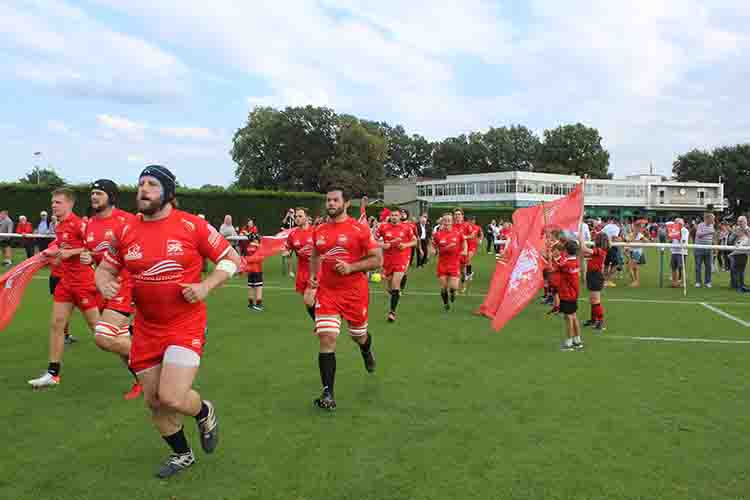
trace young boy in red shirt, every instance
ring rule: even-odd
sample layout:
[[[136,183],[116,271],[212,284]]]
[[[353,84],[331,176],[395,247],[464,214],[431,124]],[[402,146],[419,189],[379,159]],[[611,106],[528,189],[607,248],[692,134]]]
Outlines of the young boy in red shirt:
[[[567,336],[560,350],[569,351],[584,349],[580,334],[580,325],[576,316],[579,291],[579,277],[580,271],[578,257],[578,243],[573,240],[567,240],[564,245],[564,251],[561,256],[555,267],[560,272],[560,279],[558,292],[560,299],[560,311],[565,317],[567,332]]]

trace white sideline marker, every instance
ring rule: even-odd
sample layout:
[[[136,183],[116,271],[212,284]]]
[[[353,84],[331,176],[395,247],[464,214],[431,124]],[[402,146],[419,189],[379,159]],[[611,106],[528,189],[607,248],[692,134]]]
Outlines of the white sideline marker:
[[[621,336],[604,334],[602,338],[611,338],[632,340],[645,341],[675,342],[684,343],[704,343],[727,344],[750,344],[750,340],[739,340],[717,339],[693,338],[660,337]]]
[[[704,307],[726,318],[734,321],[746,327],[750,327],[750,323],[740,319],[716,307],[706,303],[699,303]]]

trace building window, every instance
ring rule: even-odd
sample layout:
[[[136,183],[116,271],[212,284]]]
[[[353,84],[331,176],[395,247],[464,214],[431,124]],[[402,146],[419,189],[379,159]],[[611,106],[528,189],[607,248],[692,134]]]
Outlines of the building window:
[[[435,196],[444,196],[445,194],[445,185],[443,184],[439,184],[435,186]]]
[[[516,191],[516,180],[514,179],[512,180],[508,180],[504,181],[504,185],[505,189],[501,192],[510,193],[515,193]]]
[[[427,196],[433,196],[433,186],[434,185],[430,184],[426,186],[426,192]]]
[[[476,194],[477,190],[476,188],[477,184],[478,183],[468,183],[466,186],[466,194],[468,195],[472,195]]]

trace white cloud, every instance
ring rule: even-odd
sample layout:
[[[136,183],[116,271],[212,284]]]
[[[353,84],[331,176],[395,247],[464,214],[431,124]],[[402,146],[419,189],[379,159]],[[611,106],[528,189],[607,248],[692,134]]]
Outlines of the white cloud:
[[[114,115],[104,114],[100,114],[96,116],[97,122],[103,127],[128,138],[135,141],[143,141],[145,137],[145,130],[150,127],[146,123],[133,121],[126,118]]]
[[[207,140],[213,140],[218,137],[216,133],[209,128],[201,127],[162,127],[158,130],[162,135],[180,139]]]
[[[183,96],[187,91],[188,68],[174,56],[138,38],[120,33],[103,25],[83,11],[64,2],[49,0],[9,4],[0,4],[0,45],[12,49],[9,57],[4,57],[0,67],[5,73],[47,88],[55,92],[73,96],[104,98],[127,102],[151,102]]]
[[[143,164],[144,162],[144,158],[142,155],[134,154],[129,154],[127,157],[127,161],[133,163]]]

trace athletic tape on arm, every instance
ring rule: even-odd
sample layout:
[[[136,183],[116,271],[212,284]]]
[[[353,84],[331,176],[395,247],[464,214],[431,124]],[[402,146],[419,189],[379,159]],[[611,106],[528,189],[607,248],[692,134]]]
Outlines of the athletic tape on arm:
[[[232,277],[237,272],[238,268],[236,264],[232,261],[228,259],[223,259],[217,263],[216,269],[228,273]]]

